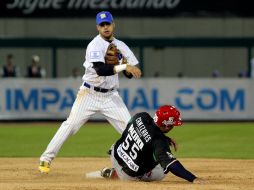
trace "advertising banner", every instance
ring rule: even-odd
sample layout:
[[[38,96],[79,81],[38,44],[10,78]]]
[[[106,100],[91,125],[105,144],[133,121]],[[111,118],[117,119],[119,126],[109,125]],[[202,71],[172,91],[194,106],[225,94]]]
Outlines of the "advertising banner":
[[[54,17],[58,18],[75,17],[80,18],[95,17],[96,13],[102,10],[107,10],[112,12],[114,16],[131,17],[144,17],[187,16],[196,16],[200,17],[215,16],[240,16],[247,17],[254,16],[252,9],[254,2],[250,1],[230,0],[158,0],[0,0],[0,17],[19,18],[47,18]]]
[[[121,79],[119,92],[132,115],[138,112],[145,111],[153,114],[158,107],[165,104],[175,105],[181,112],[183,120],[254,120],[254,80],[248,79],[174,79],[170,78],[166,79],[159,79],[150,78],[143,80],[135,80]],[[4,79],[0,81],[1,92],[0,90],[0,120],[4,120],[41,119],[51,119],[49,120],[65,119],[69,114],[77,93],[81,84],[80,81],[69,79],[35,79],[31,80],[25,79]],[[101,115],[96,115],[93,119],[103,119]]]

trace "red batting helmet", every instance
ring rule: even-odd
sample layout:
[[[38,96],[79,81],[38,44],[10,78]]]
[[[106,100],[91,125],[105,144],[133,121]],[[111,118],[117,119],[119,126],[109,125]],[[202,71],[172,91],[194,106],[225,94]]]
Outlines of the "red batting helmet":
[[[166,126],[170,125],[177,126],[181,126],[182,124],[182,122],[180,116],[180,111],[176,108],[174,106],[168,105],[163,105],[165,106],[161,106],[156,112],[154,117],[154,121],[157,125],[158,126]]]

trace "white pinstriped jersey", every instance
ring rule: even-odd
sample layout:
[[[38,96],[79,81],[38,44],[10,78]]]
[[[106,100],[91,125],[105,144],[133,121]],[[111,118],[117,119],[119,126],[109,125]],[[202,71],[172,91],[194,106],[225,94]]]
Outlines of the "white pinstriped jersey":
[[[92,85],[95,86],[108,89],[114,88],[118,88],[119,87],[119,83],[118,74],[117,74],[110,76],[98,76],[95,70],[94,70],[92,62],[101,62],[105,63],[104,59],[108,46],[110,43],[102,38],[99,34],[88,44],[85,59],[86,59],[83,65],[86,69],[85,73],[82,78],[83,80]],[[127,60],[128,64],[134,65],[138,64],[138,60],[137,59],[133,53],[125,43],[121,41],[114,38],[112,42],[113,43],[114,43],[123,55]]]

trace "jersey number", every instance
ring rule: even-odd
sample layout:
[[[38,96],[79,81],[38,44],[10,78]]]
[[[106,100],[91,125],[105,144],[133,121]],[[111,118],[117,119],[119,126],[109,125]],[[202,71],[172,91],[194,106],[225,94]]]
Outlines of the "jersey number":
[[[137,158],[137,151],[139,151],[140,150],[136,143],[134,141],[133,143],[130,148],[130,144],[133,140],[131,136],[129,135],[131,134],[128,134],[125,140],[122,144],[123,149],[128,153],[130,157],[134,160]],[[129,152],[127,152],[128,150],[129,148]]]

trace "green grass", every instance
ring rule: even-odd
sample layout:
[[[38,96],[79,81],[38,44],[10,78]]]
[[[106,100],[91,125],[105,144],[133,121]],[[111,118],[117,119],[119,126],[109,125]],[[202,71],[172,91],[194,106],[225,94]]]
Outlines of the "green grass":
[[[209,124],[188,124],[181,128],[176,128],[172,131],[171,135],[176,138],[179,144],[179,152],[175,155],[179,155],[181,157],[191,157],[214,158],[237,158],[254,159],[254,123],[211,123]]]
[[[168,134],[172,137],[179,143],[179,148],[178,152],[174,153],[177,157],[184,157],[193,158],[197,157],[202,158],[233,158],[254,159],[254,123],[203,123],[191,124],[186,123],[183,127],[178,127]],[[0,125],[0,157],[39,157],[46,147],[60,125],[59,123],[46,124],[35,124],[31,123],[21,124],[11,124],[5,123]],[[116,139],[120,137],[113,127],[105,123],[94,124],[89,123],[80,129],[78,133],[70,138],[64,144],[58,155],[60,157],[76,157],[91,156],[102,157],[107,156],[106,152]]]

